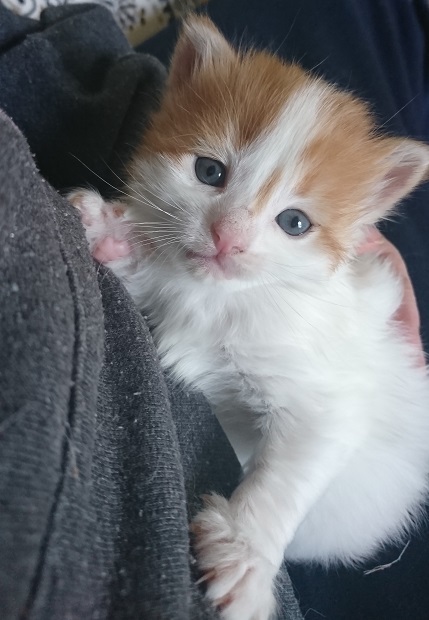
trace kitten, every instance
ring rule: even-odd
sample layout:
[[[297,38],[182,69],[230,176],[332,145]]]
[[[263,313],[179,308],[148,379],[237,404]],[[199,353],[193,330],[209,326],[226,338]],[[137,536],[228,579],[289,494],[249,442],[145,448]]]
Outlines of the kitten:
[[[139,306],[148,311],[162,364],[180,381],[206,394],[245,465],[244,479],[229,500],[212,494],[193,522],[196,555],[207,582],[207,594],[228,620],[266,619],[275,613],[274,580],[282,560],[353,564],[371,556],[383,542],[401,537],[418,519],[427,493],[429,464],[429,382],[427,370],[416,365],[417,354],[392,319],[401,302],[401,284],[389,264],[375,255],[356,256],[366,231],[429,173],[429,147],[415,141],[378,135],[365,103],[292,65],[265,52],[236,52],[207,18],[193,18],[186,22],[174,54],[166,91],[132,163],[123,201],[106,203],[98,194],[80,189],[70,199],[81,211],[93,255],[116,271]]]

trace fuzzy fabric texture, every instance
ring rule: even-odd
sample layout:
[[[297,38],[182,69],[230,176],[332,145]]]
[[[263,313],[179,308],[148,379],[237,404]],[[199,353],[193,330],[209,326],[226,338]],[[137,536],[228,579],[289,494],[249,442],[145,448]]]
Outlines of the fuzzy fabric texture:
[[[0,41],[3,52],[0,56],[1,91],[0,105],[26,136],[42,175],[57,188],[73,187],[81,183],[89,183],[105,191],[119,182],[113,170],[120,168],[144,126],[159,97],[164,81],[164,68],[155,58],[133,52],[108,10],[94,5],[73,5],[47,9],[38,21],[17,16],[0,5]]]

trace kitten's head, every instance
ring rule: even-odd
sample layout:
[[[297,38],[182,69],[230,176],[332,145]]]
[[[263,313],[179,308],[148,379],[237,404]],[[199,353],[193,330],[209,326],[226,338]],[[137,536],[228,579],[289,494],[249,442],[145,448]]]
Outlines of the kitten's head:
[[[151,248],[158,247],[169,267],[210,282],[257,283],[275,278],[292,283],[325,278],[342,262],[353,256],[366,228],[384,216],[426,176],[429,166],[429,146],[410,140],[378,135],[366,105],[351,95],[340,91],[292,64],[287,64],[268,53],[255,51],[245,52],[235,51],[207,18],[193,18],[185,23],[174,54],[166,90],[160,109],[154,116],[134,163],[132,184],[142,200],[134,203],[152,239]]]

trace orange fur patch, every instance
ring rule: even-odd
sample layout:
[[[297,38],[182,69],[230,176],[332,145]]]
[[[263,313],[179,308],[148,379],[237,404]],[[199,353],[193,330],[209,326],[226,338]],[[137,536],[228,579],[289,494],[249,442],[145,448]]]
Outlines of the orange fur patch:
[[[225,144],[232,139],[233,148],[240,149],[251,143],[268,127],[274,123],[289,97],[309,79],[305,72],[296,65],[287,65],[268,53],[252,51],[246,54],[239,54],[232,51],[221,61],[215,62],[194,74],[186,83],[167,87],[160,109],[154,116],[140,148],[140,153],[161,153],[176,157],[185,153],[212,156],[225,151]]]
[[[271,174],[267,180],[260,188],[256,197],[252,211],[255,214],[260,213],[266,205],[268,201],[278,186],[281,180],[282,176],[282,171],[280,168],[276,168]]]
[[[317,205],[317,222],[320,226],[319,238],[325,250],[330,251],[335,264],[343,259],[350,241],[350,231],[362,214],[363,207],[374,190],[377,181],[387,170],[383,164],[392,149],[392,139],[378,137],[375,133],[374,124],[366,104],[349,94],[330,88],[325,108],[321,112],[319,121],[320,127],[317,135],[305,148],[302,158],[304,172],[296,190],[298,195],[310,200],[312,204]]]

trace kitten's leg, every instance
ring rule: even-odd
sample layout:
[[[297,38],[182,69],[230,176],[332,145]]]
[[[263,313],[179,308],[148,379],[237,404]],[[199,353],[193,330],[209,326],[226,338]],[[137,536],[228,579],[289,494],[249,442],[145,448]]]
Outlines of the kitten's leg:
[[[195,540],[195,548],[199,564],[207,584],[207,595],[222,612],[222,617],[228,620],[268,620],[275,612],[274,581],[283,559],[284,552],[307,513],[342,467],[358,440],[359,432],[352,428],[346,437],[337,435],[333,427],[330,432],[324,427],[319,433],[295,420],[289,428],[281,414],[276,414],[270,422],[270,428],[263,440],[249,472],[228,501],[216,494],[205,499],[206,507],[196,517],[191,527]]]
[[[66,196],[70,203],[80,211],[91,253],[95,259],[102,263],[107,264],[130,255],[131,247],[127,237],[130,232],[130,225],[126,223],[124,216],[126,207],[118,201],[106,202],[98,192],[87,190],[77,190]]]

